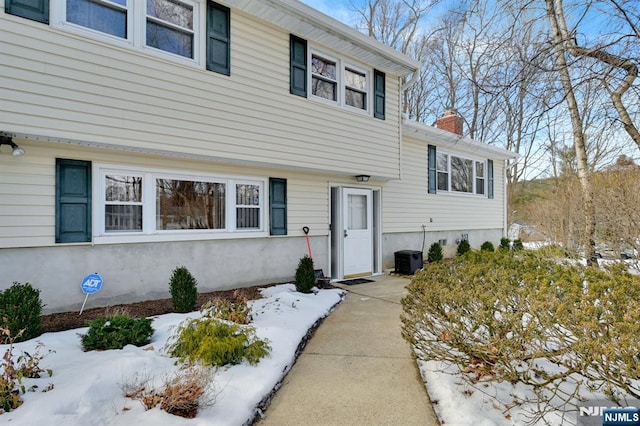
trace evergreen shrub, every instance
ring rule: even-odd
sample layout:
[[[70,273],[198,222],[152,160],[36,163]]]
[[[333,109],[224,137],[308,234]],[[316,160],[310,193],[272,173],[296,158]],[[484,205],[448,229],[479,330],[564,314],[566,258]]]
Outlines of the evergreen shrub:
[[[170,292],[175,311],[181,313],[193,312],[197,308],[197,282],[196,280],[186,267],[181,266],[176,268],[173,272],[170,281]]]
[[[513,241],[512,250],[517,251],[523,250],[524,248],[523,243],[521,239],[516,239]]]
[[[304,257],[300,259],[295,275],[295,283],[297,291],[303,293],[310,293],[312,289],[316,284],[316,280],[317,280],[314,268],[313,260],[309,256],[305,255]]]
[[[427,256],[427,262],[429,263],[438,262],[443,260],[443,252],[442,247],[438,242],[434,242],[430,247]]]
[[[493,243],[489,241],[485,241],[481,246],[481,250],[485,251],[494,252],[495,250]]]
[[[122,315],[116,315],[116,316],[100,318],[94,320],[88,321],[89,330],[86,334],[81,336],[83,351],[98,350],[121,349],[126,345],[131,344],[137,346],[142,346],[150,343],[154,331],[151,325],[153,319],[143,318],[134,318]]]
[[[500,245],[499,248],[505,250],[510,250],[510,241],[508,238],[504,237],[502,237],[500,241]]]
[[[16,337],[15,341],[18,342],[28,340],[41,335],[42,331],[42,312],[43,304],[40,298],[40,289],[35,289],[28,283],[22,284],[14,282],[12,286],[3,291],[0,291],[0,327],[8,329],[11,335]],[[0,337],[0,343],[8,343],[7,337],[4,335]]]
[[[461,256],[471,251],[471,247],[469,241],[465,239],[462,239],[459,244],[456,252],[458,256]]]

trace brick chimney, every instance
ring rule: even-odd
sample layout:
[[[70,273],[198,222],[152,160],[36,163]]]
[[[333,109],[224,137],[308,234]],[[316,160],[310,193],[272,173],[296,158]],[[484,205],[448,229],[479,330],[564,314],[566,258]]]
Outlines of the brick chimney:
[[[436,127],[440,129],[444,130],[463,136],[463,119],[453,110],[447,110],[444,115],[436,120]]]

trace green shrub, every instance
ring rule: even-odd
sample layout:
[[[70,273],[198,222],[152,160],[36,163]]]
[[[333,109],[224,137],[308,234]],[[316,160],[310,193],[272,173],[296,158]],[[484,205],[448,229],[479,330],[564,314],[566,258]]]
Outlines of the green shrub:
[[[14,282],[12,286],[5,290],[0,292],[0,327],[6,328],[10,330],[12,336],[17,336],[16,341],[18,342],[28,340],[42,334],[42,318],[41,316],[43,304],[40,298],[40,290],[34,288],[28,283],[22,284]],[[0,343],[7,343],[6,336],[0,336]]]
[[[458,256],[461,256],[471,251],[471,247],[469,241],[465,239],[462,239],[459,244],[456,252]]]
[[[153,319],[143,318],[133,318],[123,315],[114,316],[88,321],[89,329],[88,333],[81,336],[83,351],[97,350],[120,349],[129,344],[137,346],[142,346],[150,342],[154,331],[151,325]]]
[[[539,410],[546,411],[573,409],[582,390],[599,389],[614,399],[629,396],[640,397],[640,364],[638,360],[638,337],[640,333],[640,276],[628,273],[621,264],[606,268],[586,267],[577,262],[554,256],[559,250],[552,248],[539,251],[472,252],[446,263],[429,264],[414,276],[403,299],[402,329],[404,338],[413,345],[420,360],[435,360],[458,366],[463,378],[471,385],[488,381],[526,384],[535,394]],[[579,389],[565,394],[567,380]]]
[[[508,238],[504,237],[502,237],[500,241],[500,245],[499,248],[505,250],[510,250],[510,241]]]
[[[427,256],[427,262],[429,263],[438,262],[443,260],[443,252],[442,247],[437,241],[430,246]]]
[[[260,359],[268,355],[271,349],[267,342],[256,338],[254,328],[225,322],[208,316],[189,320],[179,326],[173,342],[168,345],[167,349],[171,356],[179,357],[182,362],[193,363],[200,362],[206,365],[212,365],[221,366],[229,364],[237,364],[245,360],[252,365],[257,364]]]
[[[485,241],[481,246],[481,250],[484,251],[494,252],[495,251],[493,243],[489,241]]]
[[[305,255],[304,257],[300,259],[295,275],[295,280],[296,290],[303,293],[310,293],[312,289],[316,283],[316,278],[313,261],[309,256]]]
[[[173,272],[170,281],[170,291],[175,311],[181,313],[186,313],[196,310],[197,304],[197,282],[193,275],[188,271],[186,267],[177,267]]]
[[[516,251],[523,250],[524,248],[523,243],[521,239],[517,239],[513,241],[512,250]]]

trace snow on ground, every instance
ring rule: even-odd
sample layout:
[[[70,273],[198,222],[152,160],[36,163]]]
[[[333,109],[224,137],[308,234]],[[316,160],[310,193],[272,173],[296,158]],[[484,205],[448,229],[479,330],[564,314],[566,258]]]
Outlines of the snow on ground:
[[[178,425],[241,425],[254,417],[257,406],[272,390],[292,366],[298,344],[317,320],[326,316],[341,299],[345,291],[336,289],[319,291],[314,294],[299,294],[291,283],[262,289],[263,299],[250,301],[257,337],[269,340],[272,350],[270,356],[261,360],[256,367],[245,363],[219,368],[215,376],[216,403],[200,410],[196,418],[189,420],[169,414],[157,407],[146,411],[140,402],[125,397],[121,385],[135,383],[147,377],[159,385],[177,371],[176,360],[165,353],[164,347],[177,325],[186,319],[200,316],[198,312],[187,314],[168,314],[155,317],[152,325],[155,331],[150,344],[143,347],[127,346],[121,350],[82,352],[79,334],[86,334],[88,328],[45,334],[35,339],[14,345],[14,357],[25,351],[33,355],[38,341],[44,344],[41,355],[50,350],[56,351],[43,358],[40,365],[43,369],[53,369],[53,376],[22,381],[27,387],[38,386],[35,392],[28,392],[22,396],[24,405],[0,416],[2,424],[21,425]],[[8,345],[0,345],[0,355],[5,353]],[[54,388],[47,392],[40,392],[51,383]]]

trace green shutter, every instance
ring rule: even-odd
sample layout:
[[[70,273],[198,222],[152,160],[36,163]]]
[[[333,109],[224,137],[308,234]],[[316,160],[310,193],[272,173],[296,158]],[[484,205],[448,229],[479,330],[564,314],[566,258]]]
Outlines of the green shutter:
[[[6,13],[11,14],[47,24],[49,23],[49,0],[5,0],[5,9]]]
[[[307,41],[290,34],[290,93],[296,95],[306,97],[307,95]]]
[[[374,70],[374,117],[380,119],[385,120],[385,74],[377,70]]]
[[[433,194],[437,193],[437,168],[436,151],[436,147],[432,145],[428,145],[428,193],[433,193]]]
[[[230,75],[230,9],[226,7],[208,0],[207,7],[207,69],[221,74]]]
[[[55,210],[56,218],[55,239],[56,243],[91,242],[91,163],[86,161],[56,159],[56,198]]]
[[[274,178],[270,178],[269,183],[270,191],[269,189],[270,232],[271,235],[287,235],[287,186],[286,179]]]
[[[494,197],[494,169],[493,160],[489,159],[487,164],[488,174],[488,198],[493,199]]]

